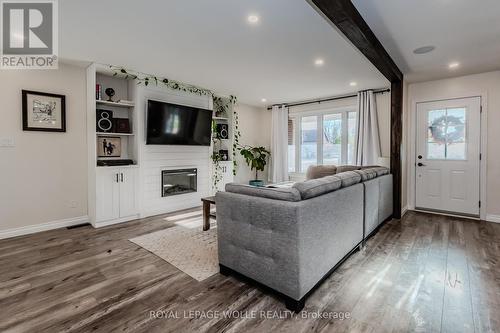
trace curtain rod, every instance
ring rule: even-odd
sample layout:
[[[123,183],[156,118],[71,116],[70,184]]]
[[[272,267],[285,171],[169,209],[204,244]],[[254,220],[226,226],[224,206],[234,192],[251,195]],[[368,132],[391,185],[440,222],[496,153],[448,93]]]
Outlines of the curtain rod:
[[[353,95],[349,95],[334,97],[322,99],[311,101],[292,103],[273,104],[272,106],[268,107],[267,106],[267,110],[271,110],[273,105],[274,106],[281,106],[292,107],[311,104],[326,102],[331,101],[349,98],[357,97],[357,94],[351,94]],[[375,95],[376,94],[390,92],[390,91],[389,87],[385,89],[373,90]],[[369,90],[364,90],[367,91]]]

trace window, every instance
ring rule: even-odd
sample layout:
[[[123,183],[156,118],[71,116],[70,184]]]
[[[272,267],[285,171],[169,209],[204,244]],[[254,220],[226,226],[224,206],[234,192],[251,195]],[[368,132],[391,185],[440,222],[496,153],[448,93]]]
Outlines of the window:
[[[301,158],[300,161],[301,170],[306,170],[311,165],[316,164],[318,156],[318,116],[311,116],[307,117],[301,117],[301,145],[300,154]]]
[[[289,118],[288,121],[288,171],[293,173],[296,169],[295,163],[296,161],[296,119],[292,118]]]
[[[331,164],[335,165],[352,164],[354,160],[354,149],[356,137],[356,113],[354,107],[344,111],[327,111],[299,114],[290,114],[288,125],[288,170],[292,173],[304,173],[310,165]]]

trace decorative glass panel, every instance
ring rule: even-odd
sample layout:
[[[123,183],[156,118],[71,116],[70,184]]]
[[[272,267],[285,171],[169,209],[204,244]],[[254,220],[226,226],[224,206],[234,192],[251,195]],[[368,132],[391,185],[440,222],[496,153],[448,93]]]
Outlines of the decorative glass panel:
[[[310,165],[317,165],[317,154],[318,132],[318,120],[317,116],[309,116],[307,117],[302,117],[301,120],[301,171],[305,172]]]
[[[328,165],[337,165],[341,164],[342,158],[342,114],[338,113],[334,114],[324,115],[323,120],[323,164]]]
[[[427,150],[427,159],[439,159],[462,160],[466,159],[466,108],[451,108],[444,110],[432,110],[428,112],[428,127]]]

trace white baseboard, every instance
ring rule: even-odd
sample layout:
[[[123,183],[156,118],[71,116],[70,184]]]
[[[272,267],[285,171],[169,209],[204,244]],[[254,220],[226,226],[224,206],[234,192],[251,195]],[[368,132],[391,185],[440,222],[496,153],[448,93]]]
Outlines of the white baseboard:
[[[406,207],[403,207],[401,213],[401,217],[403,217],[408,211],[409,210],[408,206],[404,206]]]
[[[9,238],[45,231],[61,228],[82,224],[89,223],[89,216],[81,216],[72,218],[64,219],[33,225],[22,227],[3,230],[0,230],[0,239],[4,239]]]
[[[500,215],[496,215],[488,214],[486,216],[486,221],[491,222],[500,223]]]

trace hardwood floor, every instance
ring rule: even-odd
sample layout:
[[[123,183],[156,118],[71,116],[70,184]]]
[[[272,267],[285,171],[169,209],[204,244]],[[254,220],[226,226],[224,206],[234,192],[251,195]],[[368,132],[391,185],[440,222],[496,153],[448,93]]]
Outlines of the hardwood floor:
[[[349,258],[307,301],[304,316],[292,317],[278,299],[236,279],[217,274],[202,282],[198,282],[161,259],[132,243],[127,239],[174,226],[160,216],[96,230],[89,226],[72,229],[62,229],[0,241],[0,331],[5,332],[116,332],[199,332],[311,332],[500,332],[500,224],[473,221],[412,212],[399,221],[391,221],[367,242],[367,247]],[[216,311],[234,311],[247,317],[226,317]],[[342,320],[335,317],[345,312],[351,317]],[[261,311],[267,311],[267,319],[263,318]],[[162,314],[174,318],[156,318]],[[152,316],[150,311],[164,311]],[[194,313],[188,311],[210,311]]]

